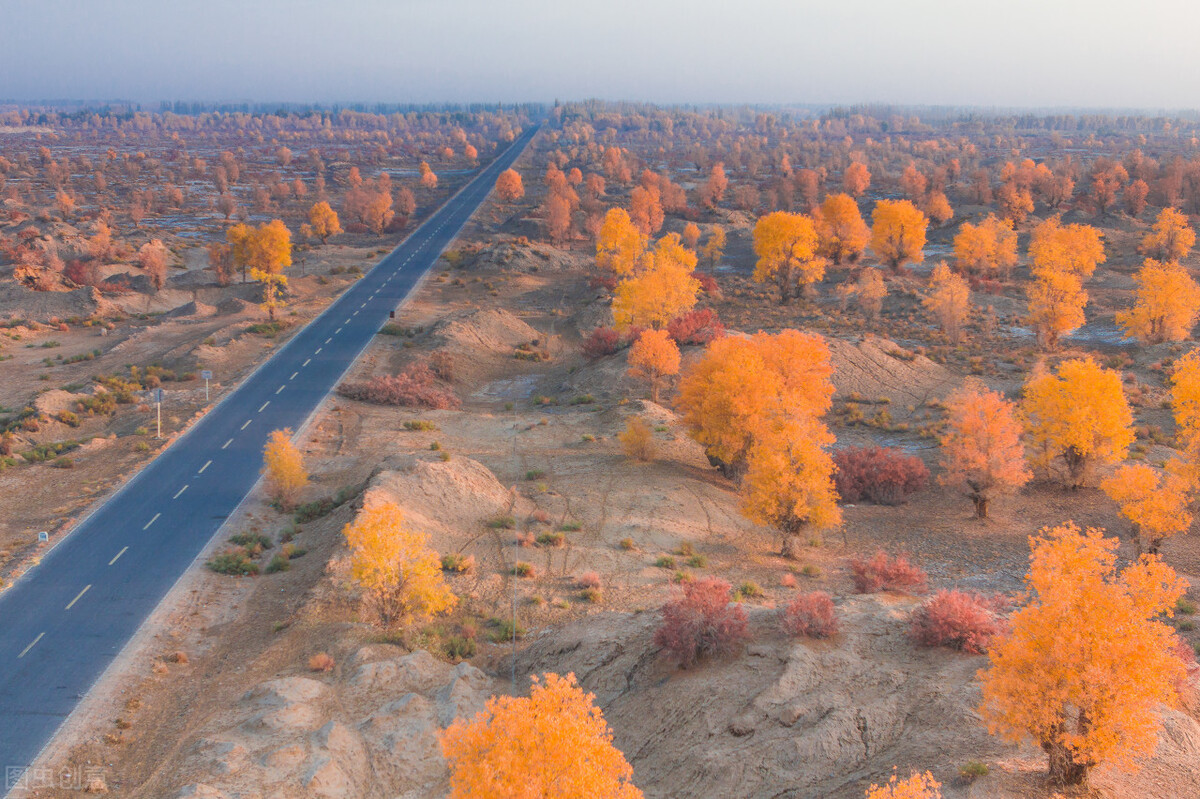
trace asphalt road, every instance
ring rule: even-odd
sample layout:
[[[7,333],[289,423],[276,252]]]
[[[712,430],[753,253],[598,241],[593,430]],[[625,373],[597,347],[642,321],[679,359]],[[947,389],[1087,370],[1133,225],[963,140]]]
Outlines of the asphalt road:
[[[220,528],[258,480],[265,440],[271,430],[301,427],[428,270],[491,191],[499,173],[513,164],[537,130],[532,126],[461,191],[218,404],[47,554],[43,561],[0,596],[0,766],[5,767],[4,793],[14,786],[15,770],[31,764],[72,710]]]

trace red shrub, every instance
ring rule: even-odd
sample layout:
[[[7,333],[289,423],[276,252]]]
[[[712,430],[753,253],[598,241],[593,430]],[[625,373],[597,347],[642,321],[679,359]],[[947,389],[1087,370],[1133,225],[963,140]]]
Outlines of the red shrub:
[[[577,578],[577,582],[580,587],[586,589],[594,589],[599,590],[602,586],[602,581],[598,573],[590,571],[582,574]]]
[[[997,613],[1005,604],[1003,600],[991,599],[975,593],[952,590],[941,590],[923,603],[912,614],[910,635],[919,644],[927,647],[944,646],[972,654],[982,654],[986,652],[993,637],[1003,631],[1003,622]]]
[[[850,563],[852,575],[856,590],[860,593],[873,593],[883,590],[903,590],[924,591],[927,577],[924,571],[910,563],[905,556],[901,555],[893,559],[883,552],[879,551],[870,559],[851,558]]]
[[[606,327],[597,327],[583,341],[581,345],[582,354],[589,359],[596,359],[613,354],[619,349],[620,335],[615,329]]]
[[[99,283],[99,274],[96,264],[91,261],[83,261],[76,259],[68,261],[63,273],[67,279],[80,286],[93,286]]]
[[[714,276],[708,273],[694,271],[691,276],[700,283],[701,290],[709,294],[720,294],[720,288]]]
[[[593,288],[603,288],[609,291],[615,290],[618,282],[615,275],[607,274],[593,274],[589,280],[589,285]]]
[[[832,598],[827,592],[814,591],[797,596],[782,612],[781,625],[784,631],[790,635],[818,638],[828,637],[835,634],[838,629]]]
[[[392,376],[379,376],[363,382],[341,384],[338,390],[342,395],[352,399],[380,404],[437,409],[458,409],[461,405],[459,398],[451,392],[438,386],[433,372],[425,362],[419,361],[410,365],[400,374]]]
[[[998,295],[1002,293],[1003,289],[1003,284],[996,279],[984,277],[972,277],[970,281],[971,289],[977,292],[993,295]]]
[[[929,471],[920,459],[896,449],[876,447],[850,447],[835,452],[834,459],[837,469],[835,480],[838,493],[843,501],[853,503],[864,501],[885,505],[897,505],[905,503],[909,495],[924,488],[928,482]]]
[[[683,596],[666,604],[662,609],[663,621],[655,635],[655,644],[663,648],[671,659],[685,669],[702,656],[736,651],[749,636],[746,615],[741,605],[730,605],[730,584],[714,577],[683,584]]]
[[[368,226],[360,222],[349,222],[345,224],[344,229],[347,234],[365,234],[370,232]]]
[[[691,311],[678,317],[670,322],[668,326],[668,334],[680,345],[697,344],[706,344],[725,335],[725,329],[714,310],[706,308]]]
[[[127,275],[121,274],[101,281],[96,287],[102,294],[111,295],[121,295],[133,293],[135,290],[129,282]]]

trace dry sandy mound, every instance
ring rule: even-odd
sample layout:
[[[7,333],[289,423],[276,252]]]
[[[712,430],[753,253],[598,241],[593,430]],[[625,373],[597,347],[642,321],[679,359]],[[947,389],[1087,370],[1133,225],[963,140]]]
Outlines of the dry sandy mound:
[[[906,634],[911,600],[889,605],[887,598],[857,597],[840,606],[843,633],[833,641],[795,642],[770,633],[774,612],[761,610],[752,615],[755,642],[737,659],[704,663],[689,671],[679,671],[659,657],[651,641],[659,614],[593,616],[532,645],[522,656],[525,671],[573,671],[587,689],[594,692],[646,796],[826,797],[863,795],[855,781],[868,774],[887,774],[893,765],[932,757],[929,753],[959,751],[963,763],[988,745],[987,737],[971,715],[978,696],[971,679],[982,659],[913,647]]]
[[[1044,756],[1035,751],[1014,758],[1014,749],[987,735],[975,711],[980,697],[974,673],[987,662],[983,657],[914,646],[907,633],[915,599],[873,594],[839,601],[840,635],[826,641],[790,640],[775,632],[777,610],[750,609],[753,642],[736,658],[708,661],[683,672],[664,660],[652,641],[660,614],[597,614],[542,636],[519,655],[519,668],[526,673],[573,672],[599,704],[646,797],[862,797],[866,783],[885,781],[895,767],[934,770],[947,797],[1024,797],[1049,794],[1030,788],[1029,775],[1044,772]],[[1117,789],[1109,795],[1166,796],[1197,795],[1192,786],[1200,783],[1200,725],[1183,713],[1167,710],[1158,752],[1137,777],[1107,772],[1097,776]],[[971,760],[1019,763],[1017,775],[1005,768],[969,787],[953,784],[959,767]],[[1153,787],[1171,783],[1168,793]]]
[[[472,355],[488,352],[502,353],[510,356],[517,345],[527,343],[539,338],[539,333],[523,321],[507,311],[499,309],[469,310],[451,314],[437,323],[431,331],[432,335],[443,340],[442,348],[450,352]]]
[[[84,397],[84,394],[78,394],[59,389],[53,389],[39,394],[34,401],[34,407],[39,413],[52,416],[64,411],[74,411],[76,402]]]
[[[457,456],[448,461],[424,460],[414,456],[405,455],[389,458],[368,485],[367,492],[376,498],[393,502],[404,508],[413,523],[425,529],[437,528],[451,532],[478,531],[482,520],[510,512],[513,496],[485,465],[469,458]]]
[[[13,319],[26,319],[45,322],[51,319],[65,319],[73,317],[87,317],[111,311],[113,306],[93,287],[89,286],[66,291],[37,292],[18,284],[8,283],[0,286],[0,318]]]
[[[173,318],[205,318],[213,316],[217,313],[217,307],[193,300],[170,311],[165,316]]]
[[[574,265],[574,259],[569,252],[553,247],[536,243],[521,245],[511,242],[505,242],[484,250],[478,256],[477,263],[482,266],[497,266],[528,271],[539,271],[544,269],[559,270],[571,269]]]
[[[174,310],[191,302],[193,298],[193,292],[168,288],[157,292],[147,293],[136,293],[117,295],[113,301],[120,308],[127,313],[163,313]]]
[[[216,307],[218,312],[222,315],[227,315],[247,313],[261,315],[265,315],[258,304],[234,297],[222,301]]]
[[[328,682],[296,674],[262,683],[244,695],[238,705],[213,725],[206,737],[196,744],[184,769],[190,780],[174,797],[319,797],[323,799],[388,799],[444,796],[448,774],[435,735],[458,717],[474,717],[494,690],[493,681],[468,663],[451,666],[422,651],[406,654],[394,646],[374,645],[363,648],[345,663],[339,680]]]
[[[834,369],[833,380],[838,396],[845,396],[855,391],[864,398],[873,399],[886,396],[894,402],[918,405],[925,400],[933,397],[942,398],[957,386],[959,379],[943,367],[923,356],[908,351],[886,339],[868,337],[857,343],[836,339],[827,339],[831,352]]]

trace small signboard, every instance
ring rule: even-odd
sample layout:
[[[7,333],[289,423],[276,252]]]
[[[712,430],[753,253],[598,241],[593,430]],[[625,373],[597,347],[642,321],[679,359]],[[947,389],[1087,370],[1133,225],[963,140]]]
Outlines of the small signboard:
[[[202,370],[200,374],[202,380],[212,380],[213,374],[211,370]]]
[[[159,403],[163,402],[163,389],[159,388],[153,389],[153,398],[154,402]]]
[[[49,535],[47,531],[42,531],[38,533],[38,539],[39,543],[46,543],[49,539]]]

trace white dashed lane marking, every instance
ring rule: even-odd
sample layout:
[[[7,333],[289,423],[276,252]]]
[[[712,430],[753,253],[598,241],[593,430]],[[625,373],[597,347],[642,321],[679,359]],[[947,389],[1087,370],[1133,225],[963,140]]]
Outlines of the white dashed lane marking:
[[[19,659],[23,658],[33,647],[37,643],[44,637],[45,633],[41,632],[18,656],[18,660]]]
[[[252,420],[248,420],[241,426],[240,430],[244,430],[250,425]]]
[[[108,565],[110,566],[114,565],[117,560],[128,550],[128,546],[121,549],[113,559],[109,561]]]
[[[144,525],[143,530],[147,529],[160,517],[161,513],[157,513]]]
[[[173,496],[173,499],[177,499],[186,491],[189,486],[190,485],[186,484]]]
[[[209,460],[198,470],[197,474],[202,474],[208,467],[213,461]]]
[[[302,366],[307,366],[311,360],[311,358],[307,359],[306,359]]]
[[[264,402],[262,406],[258,409],[258,413],[260,413],[267,408],[270,403],[269,399],[268,401]]]
[[[275,393],[277,395],[283,391],[285,387],[285,385],[281,385],[277,390]]]
[[[221,448],[223,450],[227,448],[233,441],[232,437],[224,443]]]
[[[291,376],[289,377],[289,381],[294,379],[298,374],[298,372],[293,372]]]

